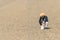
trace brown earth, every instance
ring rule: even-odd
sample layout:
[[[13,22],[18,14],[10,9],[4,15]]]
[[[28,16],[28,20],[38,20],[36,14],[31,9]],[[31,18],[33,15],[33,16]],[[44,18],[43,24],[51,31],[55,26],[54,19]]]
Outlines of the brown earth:
[[[60,20],[59,22],[60,18],[60,0],[0,0],[0,40],[60,40]],[[39,19],[39,14],[42,12],[44,12],[48,15],[49,19],[49,28],[51,29],[41,30],[40,28],[39,21],[38,23]]]

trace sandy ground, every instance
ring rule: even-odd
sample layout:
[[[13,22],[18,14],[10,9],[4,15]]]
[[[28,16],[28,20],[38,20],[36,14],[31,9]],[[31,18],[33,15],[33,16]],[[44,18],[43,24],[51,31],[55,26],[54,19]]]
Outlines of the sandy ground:
[[[0,40],[60,40],[60,0],[0,0]],[[38,20],[39,22],[39,14],[42,12],[44,12],[48,15],[49,19],[49,28],[51,29],[41,30],[40,31],[40,26]]]

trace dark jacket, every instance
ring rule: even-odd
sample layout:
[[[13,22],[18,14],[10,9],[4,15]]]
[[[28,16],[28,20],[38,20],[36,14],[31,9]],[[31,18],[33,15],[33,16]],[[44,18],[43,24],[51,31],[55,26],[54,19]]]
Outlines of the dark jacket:
[[[44,22],[48,22],[48,17],[46,16],[42,17],[40,17],[39,22],[41,26],[42,24],[43,20]]]

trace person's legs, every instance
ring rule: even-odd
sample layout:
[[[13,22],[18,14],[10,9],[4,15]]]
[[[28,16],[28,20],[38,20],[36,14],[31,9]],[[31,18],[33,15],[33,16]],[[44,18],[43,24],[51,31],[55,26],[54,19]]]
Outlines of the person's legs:
[[[41,24],[41,30],[45,29],[44,28]]]
[[[45,25],[46,29],[48,26],[48,22],[46,22]]]
[[[45,25],[46,24],[42,23],[41,28],[41,30],[43,30]]]

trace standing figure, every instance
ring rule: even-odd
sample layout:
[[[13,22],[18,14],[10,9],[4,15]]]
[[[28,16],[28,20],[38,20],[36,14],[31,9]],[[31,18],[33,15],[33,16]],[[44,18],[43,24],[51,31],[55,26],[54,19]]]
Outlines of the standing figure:
[[[48,18],[46,14],[44,13],[40,13],[40,16],[39,23],[41,27],[41,31],[42,30],[46,28],[48,28]]]

